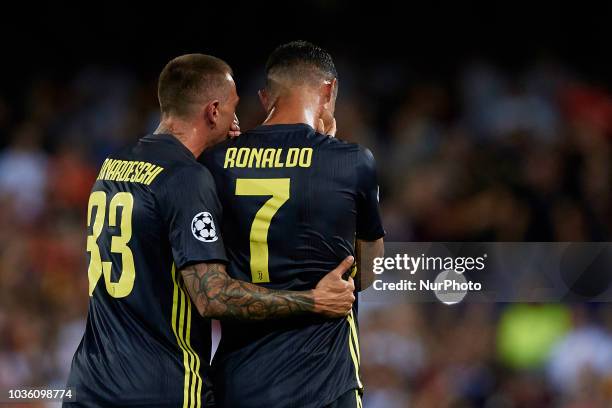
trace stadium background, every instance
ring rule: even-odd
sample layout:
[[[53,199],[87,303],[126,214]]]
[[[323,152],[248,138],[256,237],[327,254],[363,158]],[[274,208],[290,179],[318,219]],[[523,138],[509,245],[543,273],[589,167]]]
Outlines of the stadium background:
[[[234,67],[241,99],[238,114],[244,131],[256,125],[263,117],[256,98],[267,54],[279,43],[302,38],[321,44],[333,54],[341,78],[337,114],[339,137],[369,146],[379,161],[382,208],[388,241],[608,241],[612,227],[611,157],[612,115],[609,14],[605,5],[525,5],[507,2],[489,6],[461,5],[360,6],[341,1],[292,3],[279,17],[271,4],[234,6],[230,8],[160,6],[160,10],[132,10],[105,4],[88,11],[42,6],[16,17],[7,14],[0,30],[3,39],[0,93],[0,389],[64,384],[72,354],[82,334],[87,302],[84,241],[85,206],[98,166],[107,153],[155,128],[158,118],[155,94],[155,78],[167,60],[185,52],[205,52],[224,58]],[[546,305],[474,304],[456,307],[410,304],[378,307],[365,304],[361,314],[362,369],[367,389],[364,405],[369,408],[420,407],[603,407],[612,405],[612,307],[608,304],[571,303]]]

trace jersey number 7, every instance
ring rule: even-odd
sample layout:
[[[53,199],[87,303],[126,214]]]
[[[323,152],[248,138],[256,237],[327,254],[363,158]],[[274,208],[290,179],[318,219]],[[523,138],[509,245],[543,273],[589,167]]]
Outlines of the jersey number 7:
[[[250,266],[253,283],[261,283],[270,282],[268,266],[269,251],[268,250],[268,231],[273,217],[280,208],[290,197],[290,178],[264,179],[252,179],[238,178],[236,181],[236,189],[235,194],[239,196],[271,196],[257,212],[251,226],[250,235]]]

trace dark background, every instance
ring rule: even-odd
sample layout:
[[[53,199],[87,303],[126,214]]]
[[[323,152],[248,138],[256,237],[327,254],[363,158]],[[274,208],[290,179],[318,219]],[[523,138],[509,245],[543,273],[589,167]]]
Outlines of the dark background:
[[[192,52],[208,52],[228,61],[240,75],[241,70],[264,65],[267,54],[281,43],[297,39],[307,39],[333,50],[336,57],[350,57],[353,62],[374,62],[381,59],[402,63],[413,75],[423,78],[447,79],[466,62],[476,57],[483,57],[514,71],[541,57],[552,57],[568,63],[594,81],[610,85],[610,6],[600,2],[561,3],[549,2],[513,2],[445,4],[441,2],[402,4],[386,1],[363,4],[347,1],[296,1],[289,4],[282,2],[229,2],[225,5],[204,2],[187,6],[167,4],[153,7],[119,6],[110,2],[101,2],[84,9],[56,4],[29,5],[30,11],[6,14],[0,30],[4,38],[2,46],[5,58],[3,84],[18,89],[18,83],[44,71],[60,78],[67,78],[84,64],[108,65],[125,64],[139,74],[152,75],[177,54]]]

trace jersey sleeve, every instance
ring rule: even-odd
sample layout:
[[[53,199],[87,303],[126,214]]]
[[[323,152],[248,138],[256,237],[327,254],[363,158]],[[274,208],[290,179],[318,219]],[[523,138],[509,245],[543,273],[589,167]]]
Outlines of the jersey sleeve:
[[[216,261],[227,262],[227,259],[220,229],[221,225],[222,209],[212,177],[207,169],[199,165],[193,165],[178,170],[166,182],[160,205],[162,214],[168,228],[169,240],[177,269],[181,269],[191,264]]]
[[[357,239],[368,241],[373,241],[383,237],[386,234],[382,224],[379,206],[379,191],[375,160],[372,154],[368,149],[360,148],[359,154],[357,179],[357,214],[356,235]]]

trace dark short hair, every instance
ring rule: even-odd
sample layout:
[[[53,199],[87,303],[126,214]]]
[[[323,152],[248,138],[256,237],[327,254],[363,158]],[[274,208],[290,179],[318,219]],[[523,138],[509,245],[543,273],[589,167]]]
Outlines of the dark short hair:
[[[158,98],[162,114],[168,114],[180,116],[186,116],[190,114],[194,105],[200,102],[204,102],[207,98],[220,97],[214,94],[226,84],[225,78],[227,73],[232,74],[232,70],[226,62],[213,56],[201,54],[187,54],[175,58],[166,64],[159,77],[158,84]]]
[[[269,84],[270,76],[277,73],[281,73],[289,76],[295,80],[306,80],[313,77],[313,74],[319,77],[330,80],[337,77],[337,72],[331,55],[325,50],[318,46],[306,41],[294,41],[279,46],[272,52],[267,61],[266,66],[266,76]]]

